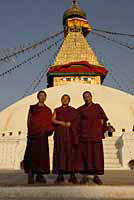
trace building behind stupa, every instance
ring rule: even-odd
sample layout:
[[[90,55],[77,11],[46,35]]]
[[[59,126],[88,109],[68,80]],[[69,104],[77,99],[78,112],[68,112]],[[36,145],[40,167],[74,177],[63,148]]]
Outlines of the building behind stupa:
[[[84,91],[88,90],[92,92],[93,96],[93,101],[102,105],[111,123],[115,128],[114,136],[112,138],[108,138],[106,132],[106,138],[104,141],[104,147],[105,169],[128,169],[128,161],[134,158],[134,133],[132,130],[134,123],[134,96],[119,90],[109,87],[103,86],[102,84],[108,72],[99,62],[95,53],[86,40],[87,35],[92,31],[92,27],[87,21],[86,13],[82,10],[76,1],[73,1],[71,6],[68,10],[64,12],[63,20],[64,32],[64,40],[53,64],[49,69],[47,76],[48,84],[48,88],[44,90],[47,94],[47,99],[46,104],[53,110],[61,104],[60,98],[64,94],[69,94],[71,98],[71,105],[76,108],[83,104],[83,100],[82,95]],[[19,101],[8,107],[0,113],[0,169],[20,169],[20,163],[23,158],[27,139],[27,118],[29,106],[37,103],[37,93],[35,93]],[[53,135],[49,139],[51,167],[52,167],[53,143]]]

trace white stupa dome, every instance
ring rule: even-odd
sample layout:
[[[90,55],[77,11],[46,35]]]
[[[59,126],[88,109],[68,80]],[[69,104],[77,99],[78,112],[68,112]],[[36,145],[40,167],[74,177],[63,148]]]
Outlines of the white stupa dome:
[[[71,101],[70,105],[74,106],[76,108],[84,104],[82,96],[82,93],[87,90],[91,91],[93,95],[93,100],[95,103],[99,103],[103,108],[107,115],[111,124],[113,124],[116,130],[116,132],[120,132],[123,128],[127,130],[127,131],[131,131],[134,123],[134,96],[131,95],[116,89],[100,85],[96,85],[82,84],[76,83],[74,84],[69,84],[45,89],[45,90],[47,94],[47,99],[46,103],[52,110],[56,107],[61,105],[60,99],[63,94],[69,94],[71,97]],[[27,115],[29,108],[29,106],[36,103],[37,101],[37,96],[36,98],[37,93],[34,94],[23,99],[10,106],[1,112],[0,113],[0,132],[6,131],[23,131],[23,133],[26,133],[27,129]]]

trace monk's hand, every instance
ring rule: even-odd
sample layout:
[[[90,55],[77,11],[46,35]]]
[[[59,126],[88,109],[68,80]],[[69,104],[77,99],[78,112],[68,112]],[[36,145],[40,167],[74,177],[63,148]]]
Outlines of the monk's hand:
[[[71,122],[66,122],[66,128],[69,128],[71,126]]]
[[[101,124],[103,125],[104,124],[104,120],[102,118],[101,120]]]
[[[62,121],[61,124],[63,127],[66,127],[66,122]]]

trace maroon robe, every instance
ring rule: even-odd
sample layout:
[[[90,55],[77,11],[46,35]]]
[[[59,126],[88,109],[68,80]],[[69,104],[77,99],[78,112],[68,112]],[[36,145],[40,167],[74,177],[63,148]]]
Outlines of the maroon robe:
[[[42,107],[41,107],[38,104],[30,106],[30,111],[29,109],[30,115],[30,120],[28,124],[28,134],[27,145],[24,157],[24,167],[25,173],[29,173],[30,169],[33,173],[39,173],[46,174],[50,173],[50,166],[49,155],[48,136],[53,133],[53,128],[51,123],[52,113],[50,108],[49,108],[45,105]]]
[[[81,155],[80,155],[83,166],[82,173],[93,175],[95,174],[98,175],[104,174],[104,157],[103,148],[102,139],[104,139],[104,133],[107,129],[107,127],[106,123],[108,119],[105,113],[99,104],[94,104],[94,103],[90,106],[87,104],[84,105],[78,108],[78,112],[80,117],[80,149]],[[104,123],[102,126],[101,119],[105,120],[104,121]]]
[[[66,106],[66,107],[61,106],[61,107],[55,109],[56,115],[56,120],[68,122],[71,122],[71,126],[68,128],[64,127],[60,125],[55,125],[54,144],[53,163],[53,173],[56,174],[61,173],[59,172],[66,173],[76,172],[80,171],[79,160],[80,159],[79,154],[78,147],[79,143],[78,126],[78,117],[77,110],[74,108],[70,106]]]

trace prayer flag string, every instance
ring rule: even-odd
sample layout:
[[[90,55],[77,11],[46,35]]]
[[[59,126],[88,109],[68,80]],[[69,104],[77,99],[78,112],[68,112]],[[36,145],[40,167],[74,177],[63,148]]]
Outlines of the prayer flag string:
[[[51,48],[55,46],[62,40],[64,39],[60,39],[54,43],[50,45],[49,46],[38,53],[33,55],[33,56],[27,59],[20,63],[21,64],[16,65],[8,70],[0,74],[0,77],[3,77],[8,74],[17,69],[26,64],[31,62],[33,59],[38,58],[45,52],[51,49],[53,49]]]
[[[114,35],[126,36],[130,37],[134,37],[134,34],[123,33],[115,32],[108,31],[99,29],[92,29],[95,31],[101,32]]]
[[[105,39],[115,43],[124,47],[126,47],[132,50],[134,49],[134,46],[132,45],[130,46],[129,44],[121,42],[121,41],[116,40],[112,38],[110,38],[106,36],[99,33],[94,32],[92,31],[91,33],[96,36],[98,36]]]
[[[20,55],[20,54],[30,50],[34,49],[48,41],[55,38],[63,33],[63,31],[59,32],[55,34],[54,34],[51,36],[40,41],[25,48],[24,49],[22,45],[22,48],[17,51],[12,53],[12,54],[7,55],[1,58],[0,57],[0,62],[9,60],[11,58],[15,56]]]

